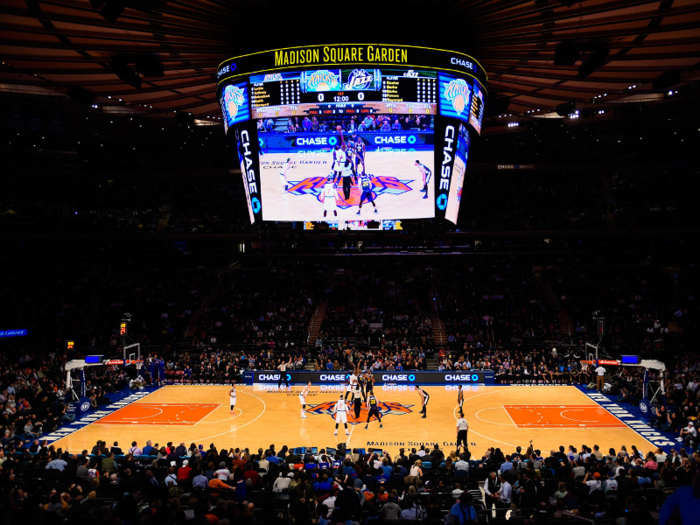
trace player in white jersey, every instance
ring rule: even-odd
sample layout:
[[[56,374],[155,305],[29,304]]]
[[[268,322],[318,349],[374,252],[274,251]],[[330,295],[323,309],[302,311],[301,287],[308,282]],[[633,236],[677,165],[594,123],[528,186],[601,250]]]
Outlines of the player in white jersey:
[[[416,160],[414,165],[418,168],[422,175],[423,188],[420,192],[425,192],[423,199],[428,199],[428,184],[432,175],[432,171],[418,160]]]
[[[358,378],[355,371],[353,371],[350,375],[348,379],[348,383],[346,387],[346,391],[344,397],[345,400],[347,400],[348,396],[353,394],[355,386],[358,385]]]
[[[237,401],[237,397],[235,385],[232,385],[231,389],[229,393],[230,401],[230,414],[233,415],[234,413],[234,409]]]
[[[334,407],[333,411],[335,414],[335,420],[336,422],[334,435],[337,435],[338,427],[340,423],[344,424],[346,435],[349,435],[347,424],[347,412],[348,408],[345,402],[343,395],[342,394]]]
[[[302,407],[301,412],[301,417],[303,418],[307,418],[305,411],[306,404],[306,396],[308,395],[311,384],[311,382],[308,382],[307,384],[299,395],[299,397],[300,403]]]
[[[333,179],[332,175],[328,177],[328,178],[326,183],[323,188],[322,193],[323,199],[324,211],[323,216],[326,217],[328,212],[332,211],[337,218],[336,188]]]
[[[283,196],[288,189],[289,185],[289,181],[287,177],[287,172],[292,168],[291,158],[288,158],[282,167],[281,171],[279,173],[280,181],[282,185],[283,189]]]

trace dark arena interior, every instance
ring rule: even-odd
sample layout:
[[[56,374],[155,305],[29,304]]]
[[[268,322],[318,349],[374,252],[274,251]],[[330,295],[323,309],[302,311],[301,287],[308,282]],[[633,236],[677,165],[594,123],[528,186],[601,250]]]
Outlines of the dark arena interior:
[[[700,225],[700,2],[696,0],[381,0],[334,4],[317,0],[3,0],[0,4],[0,262],[0,524],[213,525],[463,524],[687,525],[700,523]]]

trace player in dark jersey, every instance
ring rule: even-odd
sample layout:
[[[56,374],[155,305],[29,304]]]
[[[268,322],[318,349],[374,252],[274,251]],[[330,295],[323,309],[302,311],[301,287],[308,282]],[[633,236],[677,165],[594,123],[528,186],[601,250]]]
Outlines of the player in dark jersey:
[[[464,397],[464,393],[462,389],[462,385],[458,385],[458,403],[460,414],[460,416],[464,417],[463,407]]]
[[[415,165],[420,171],[422,175],[423,188],[420,192],[425,192],[423,199],[428,199],[428,185],[432,172],[428,167],[423,164],[418,160],[416,160]]]
[[[353,134],[352,137],[353,147],[353,151],[354,163],[356,171],[359,171],[359,164],[362,163],[362,173],[364,174],[366,169],[365,166],[365,145],[362,139],[355,134]]]
[[[378,210],[374,201],[374,197],[372,191],[373,184],[372,184],[370,176],[364,173],[363,173],[361,177],[360,184],[362,191],[359,204],[359,208],[357,214],[360,215],[363,202],[365,199],[373,205],[374,209],[374,213],[378,213]]]
[[[425,390],[421,389],[419,385],[415,385],[416,390],[420,396],[421,400],[422,409],[420,413],[423,414],[422,418],[427,418],[427,406],[429,399],[429,394]]]
[[[371,419],[374,415],[380,423],[380,428],[383,428],[382,419],[379,410],[379,404],[377,399],[374,395],[373,390],[369,390],[368,406],[369,408],[368,416],[366,424],[365,429],[368,429],[368,426]]]

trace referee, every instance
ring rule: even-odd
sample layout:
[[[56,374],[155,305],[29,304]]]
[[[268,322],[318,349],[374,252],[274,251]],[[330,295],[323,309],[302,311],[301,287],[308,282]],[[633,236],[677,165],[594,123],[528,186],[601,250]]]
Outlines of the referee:
[[[282,359],[277,367],[280,372],[278,382],[278,388],[280,388],[283,380],[286,387],[289,387],[289,383],[286,371],[287,367],[292,365],[292,360],[291,355],[289,360],[286,364]]]
[[[460,414],[460,417],[457,421],[456,425],[457,431],[457,451],[460,447],[460,443],[463,444],[465,451],[466,451],[468,447],[467,443],[468,431],[468,423],[464,416]]]

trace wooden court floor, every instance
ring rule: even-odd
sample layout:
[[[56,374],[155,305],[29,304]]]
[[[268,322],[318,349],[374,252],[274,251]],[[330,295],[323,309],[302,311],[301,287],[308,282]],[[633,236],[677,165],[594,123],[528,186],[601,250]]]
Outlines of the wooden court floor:
[[[337,207],[338,217],[323,217],[324,204],[317,198],[332,168],[332,154],[317,152],[305,156],[294,152],[286,153],[269,153],[260,157],[263,212],[263,220],[307,220],[312,221],[337,220],[341,221],[426,218],[434,216],[434,184],[430,180],[428,199],[424,199],[422,175],[414,163],[418,160],[432,168],[434,151],[393,151],[389,152],[367,151],[365,164],[367,173],[377,177],[395,177],[400,183],[383,182],[374,180],[378,214],[370,204],[364,202],[361,218],[356,215],[361,194],[359,187],[354,185],[349,199],[350,207],[344,209]],[[292,167],[287,174],[288,180],[294,182],[293,193],[284,192],[278,175],[287,157],[292,159]],[[314,178],[320,178],[312,184]],[[342,184],[339,189],[342,195]]]
[[[426,419],[420,417],[420,398],[413,387],[399,386],[376,387],[375,391],[383,414],[383,430],[374,420],[365,431],[366,410],[363,406],[360,424],[348,424],[350,436],[345,436],[342,424],[336,439],[331,410],[343,386],[313,386],[307,400],[306,418],[302,418],[299,397],[302,386],[277,389],[276,385],[238,386],[238,402],[234,414],[230,415],[228,386],[178,386],[166,386],[54,443],[73,453],[92,448],[97,440],[117,441],[125,451],[135,439],[141,447],[149,439],[163,446],[169,441],[202,444],[207,448],[212,443],[218,447],[264,448],[274,443],[279,451],[282,446],[333,447],[342,442],[351,448],[379,448],[395,452],[401,447],[408,448],[437,444],[447,449],[453,448],[456,439],[457,393],[454,386],[425,387],[430,395]],[[464,412],[470,427],[468,440],[473,454],[479,458],[488,447],[499,447],[507,453],[519,445],[525,449],[532,438],[535,447],[545,453],[560,445],[599,445],[605,453],[608,448],[635,445],[646,452],[656,447],[574,387],[525,387],[465,386]]]

